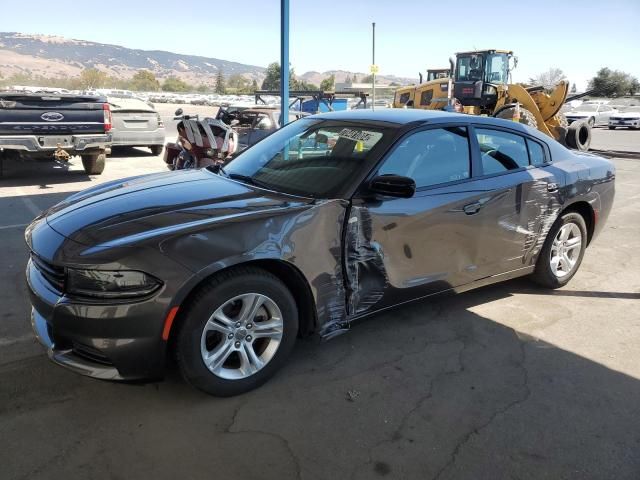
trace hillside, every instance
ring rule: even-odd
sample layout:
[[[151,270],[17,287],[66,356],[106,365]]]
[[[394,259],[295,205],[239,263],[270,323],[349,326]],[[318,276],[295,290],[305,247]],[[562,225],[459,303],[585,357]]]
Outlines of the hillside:
[[[29,74],[46,78],[63,77],[76,77],[84,68],[96,68],[115,78],[131,78],[137,71],[144,69],[151,70],[159,80],[174,76],[190,84],[212,83],[220,68],[226,76],[239,74],[251,80],[257,80],[259,84],[265,76],[265,68],[221,59],[190,55],[183,55],[165,51],[156,50],[152,51],[126,48],[122,46],[71,39],[55,36],[35,35],[12,32],[0,32],[0,76],[7,78],[15,74]],[[324,78],[334,74],[337,82],[343,82],[347,77],[363,79],[367,73],[332,70],[320,73],[312,70],[297,77],[318,86]],[[415,79],[400,78],[390,75],[380,75],[377,80],[381,83],[397,83],[402,84],[415,83]]]
[[[14,73],[30,73],[47,77],[77,75],[84,68],[97,68],[116,78],[128,78],[141,69],[149,69],[159,78],[177,76],[185,81],[195,83],[214,78],[220,68],[225,75],[240,74],[248,78],[260,80],[264,75],[264,68],[220,59],[189,55],[182,55],[165,51],[151,51],[132,49],[120,46],[42,35],[30,35],[12,32],[0,32],[0,74],[6,77]]]

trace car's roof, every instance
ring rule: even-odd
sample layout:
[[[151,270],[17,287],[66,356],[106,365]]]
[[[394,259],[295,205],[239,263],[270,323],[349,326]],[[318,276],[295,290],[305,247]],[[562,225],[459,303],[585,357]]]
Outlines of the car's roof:
[[[391,108],[377,110],[361,109],[316,114],[306,118],[315,119],[362,122],[381,122],[391,125],[396,123],[399,127],[406,124],[427,124],[450,123],[486,125],[492,125],[510,129],[534,136],[547,142],[551,138],[535,129],[518,122],[492,117],[478,116],[435,110]]]

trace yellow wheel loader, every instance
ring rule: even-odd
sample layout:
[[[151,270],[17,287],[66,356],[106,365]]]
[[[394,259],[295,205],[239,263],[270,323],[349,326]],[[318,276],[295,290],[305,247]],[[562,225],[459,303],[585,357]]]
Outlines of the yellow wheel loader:
[[[535,128],[559,141],[570,148],[587,151],[591,140],[590,126],[583,122],[574,122],[570,127],[560,110],[567,97],[569,85],[563,81],[557,84],[551,93],[546,93],[543,87],[529,87],[519,84],[510,83],[511,71],[517,64],[517,59],[511,51],[499,50],[478,51],[456,53],[456,62],[451,61],[450,78],[440,78],[410,87],[403,87],[397,91],[394,100],[394,107],[410,107],[428,109],[462,109],[465,113],[475,115],[485,115],[517,121]]]

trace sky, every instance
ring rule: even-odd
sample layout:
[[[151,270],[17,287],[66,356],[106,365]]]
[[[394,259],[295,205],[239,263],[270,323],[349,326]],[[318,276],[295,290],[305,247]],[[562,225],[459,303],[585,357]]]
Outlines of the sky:
[[[428,68],[446,67],[449,59],[455,52],[489,48],[513,50],[520,60],[514,74],[514,81],[524,81],[552,67],[560,68],[581,90],[602,66],[624,71],[640,79],[640,0],[584,0],[571,2],[545,0],[535,1],[500,0],[495,2],[462,0],[447,2],[427,0],[321,0],[290,0],[290,61],[297,73],[338,69],[367,72],[371,63],[371,23],[376,21],[376,61],[381,73],[413,78]],[[264,66],[279,59],[280,0],[242,0],[237,2],[216,0],[150,1],[28,0],[20,2],[3,2],[0,20],[0,31],[56,35],[149,50],[161,50],[212,57],[254,65]]]

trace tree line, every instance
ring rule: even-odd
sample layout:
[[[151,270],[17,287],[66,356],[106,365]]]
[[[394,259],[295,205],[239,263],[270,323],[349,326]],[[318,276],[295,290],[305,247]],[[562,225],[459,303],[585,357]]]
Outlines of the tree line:
[[[4,87],[16,85],[62,88],[70,90],[92,90],[100,88],[106,88],[136,91],[155,92],[161,91],[170,92],[182,92],[250,94],[259,88],[257,81],[248,79],[241,75],[235,74],[227,77],[221,69],[217,73],[215,81],[195,85],[173,76],[160,80],[150,70],[140,70],[133,77],[124,79],[110,76],[104,72],[94,68],[88,68],[81,71],[80,75],[75,77],[47,77],[40,75],[35,75],[29,72],[17,73],[7,77],[0,76],[0,87]]]
[[[605,97],[620,97],[640,93],[640,83],[637,78],[628,73],[603,67],[596,74],[588,83],[587,90],[593,90],[592,96]],[[528,83],[535,86],[543,86],[545,90],[550,91],[561,81],[566,81],[567,77],[561,69],[557,68],[550,68],[550,69],[536,76],[530,78]],[[574,82],[569,90],[574,93],[578,90]]]

